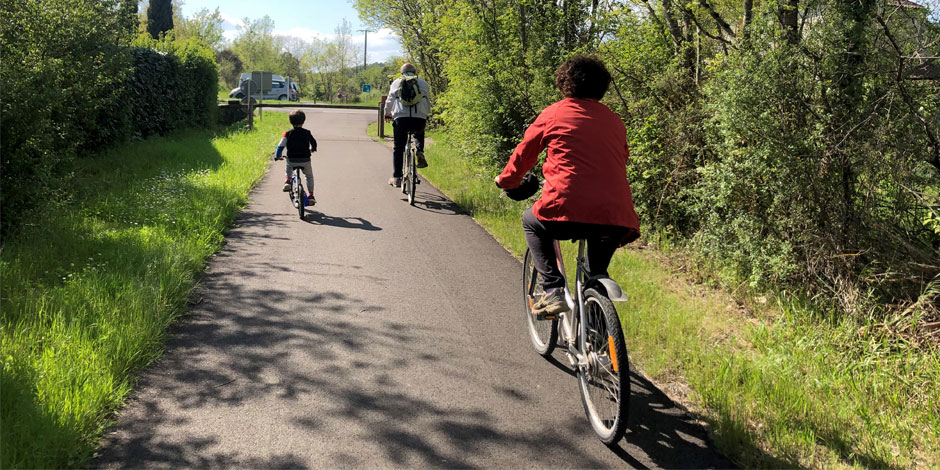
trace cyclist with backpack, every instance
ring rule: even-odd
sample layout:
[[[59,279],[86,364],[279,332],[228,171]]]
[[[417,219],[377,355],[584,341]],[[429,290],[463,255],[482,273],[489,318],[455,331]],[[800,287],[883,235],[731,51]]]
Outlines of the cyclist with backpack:
[[[431,95],[428,83],[417,76],[415,65],[406,62],[401,68],[401,76],[391,83],[385,107],[385,119],[393,119],[394,146],[393,151],[393,176],[389,179],[388,184],[397,187],[401,186],[404,148],[409,131],[414,134],[417,152],[416,168],[424,168],[428,166],[424,153],[425,129],[427,120],[430,113],[430,101]]]

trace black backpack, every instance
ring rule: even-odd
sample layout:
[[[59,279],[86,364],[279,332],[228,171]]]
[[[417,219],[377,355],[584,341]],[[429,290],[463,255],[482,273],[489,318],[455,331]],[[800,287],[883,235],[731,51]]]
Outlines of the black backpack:
[[[406,76],[403,74],[400,86],[399,98],[402,104],[409,107],[417,105],[423,97],[417,81],[417,76],[413,75]]]

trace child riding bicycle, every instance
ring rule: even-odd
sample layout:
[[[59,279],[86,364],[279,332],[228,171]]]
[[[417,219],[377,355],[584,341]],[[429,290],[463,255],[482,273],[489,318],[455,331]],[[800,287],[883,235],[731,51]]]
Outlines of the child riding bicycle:
[[[525,175],[535,165],[542,150],[547,148],[547,157],[542,169],[545,181],[541,198],[521,216],[525,236],[545,293],[533,305],[532,314],[542,318],[569,311],[563,292],[564,278],[556,262],[554,240],[587,239],[587,268],[591,277],[607,276],[607,269],[615,250],[639,237],[639,224],[626,174],[626,165],[629,155],[625,126],[619,117],[599,101],[607,91],[611,78],[603,62],[595,56],[587,56],[579,54],[562,63],[555,72],[555,85],[565,98],[545,108],[528,128],[502,173],[495,178],[495,183],[512,197],[514,191],[518,191]]]
[[[287,148],[286,180],[282,190],[286,192],[290,190],[290,181],[293,169],[300,166],[306,178],[308,192],[308,205],[312,206],[317,203],[314,197],[314,181],[311,163],[311,153],[317,151],[317,143],[310,131],[302,127],[305,120],[305,113],[300,110],[294,110],[289,115],[289,120],[293,127],[284,134],[277,146],[275,160],[282,160],[282,151]]]

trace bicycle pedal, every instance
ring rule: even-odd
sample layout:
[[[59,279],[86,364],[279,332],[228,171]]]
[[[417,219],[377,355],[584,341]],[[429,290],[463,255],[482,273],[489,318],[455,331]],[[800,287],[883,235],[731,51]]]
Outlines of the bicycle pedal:
[[[535,319],[541,321],[555,320],[558,317],[557,314],[532,314]]]

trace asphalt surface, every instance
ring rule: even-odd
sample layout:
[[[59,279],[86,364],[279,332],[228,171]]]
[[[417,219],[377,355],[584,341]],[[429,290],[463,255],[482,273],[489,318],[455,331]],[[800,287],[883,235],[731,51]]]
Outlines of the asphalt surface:
[[[610,449],[597,440],[582,410],[576,380],[560,352],[553,361],[542,359],[530,346],[520,308],[521,265],[468,216],[426,181],[418,187],[416,207],[409,207],[400,191],[385,184],[391,173],[390,149],[365,137],[365,127],[375,116],[374,111],[308,109],[306,125],[318,140],[320,149],[313,158],[318,206],[302,221],[281,190],[285,163],[275,161],[228,235],[226,245],[212,260],[193,297],[191,313],[172,328],[165,355],[147,369],[90,466],[105,468],[316,468],[354,467],[489,468],[725,468],[733,466],[711,447],[702,428],[643,377],[633,372],[629,431],[619,445]]]

